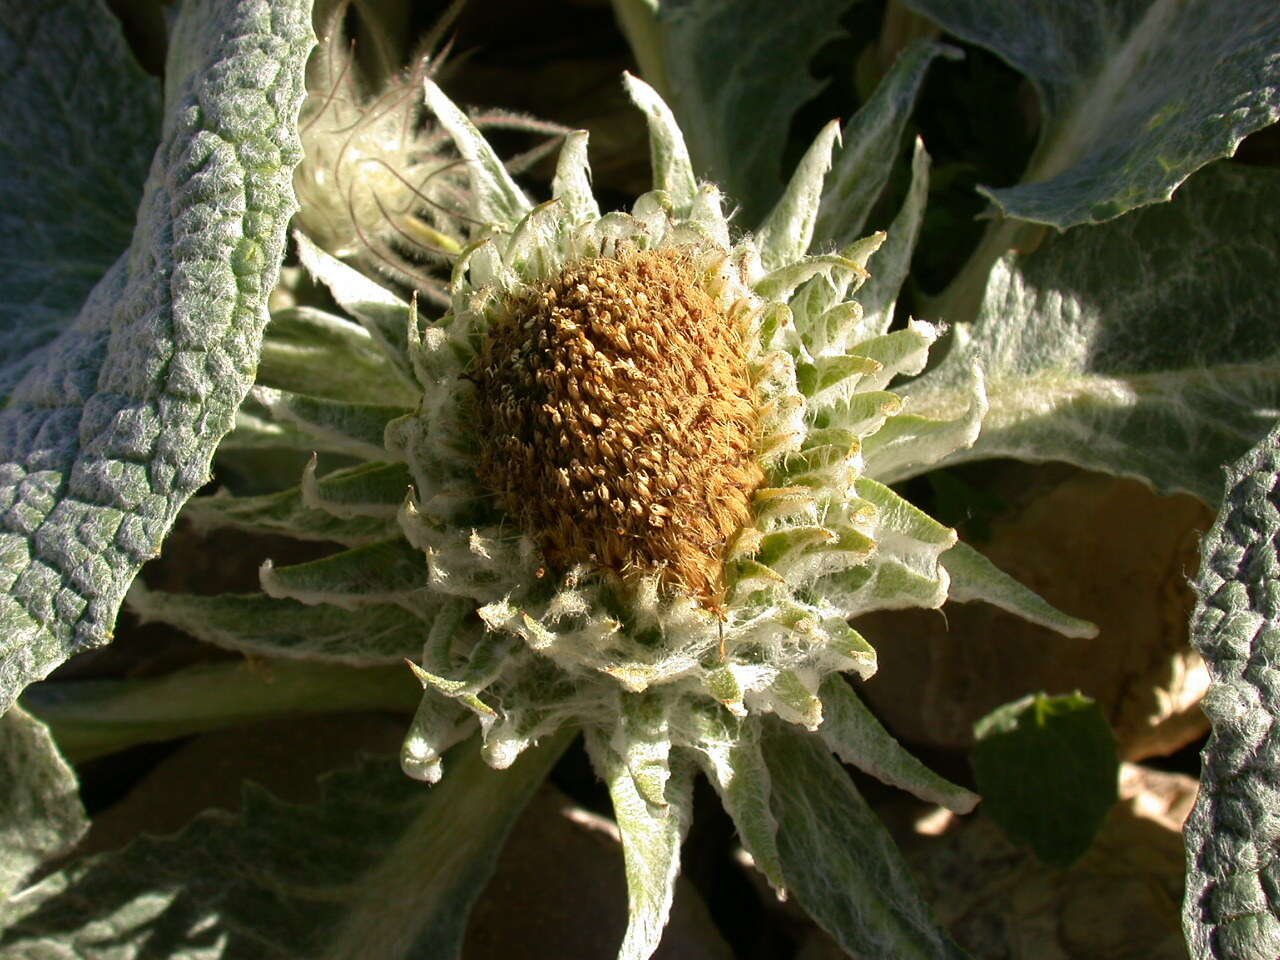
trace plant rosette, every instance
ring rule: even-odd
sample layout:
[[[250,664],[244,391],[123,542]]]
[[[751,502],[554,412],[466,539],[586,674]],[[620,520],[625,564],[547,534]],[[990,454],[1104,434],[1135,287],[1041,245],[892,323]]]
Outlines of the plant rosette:
[[[866,316],[854,299],[883,232],[819,254],[808,252],[839,128],[824,128],[760,229],[736,239],[716,186],[697,182],[673,115],[650,86],[627,76],[626,88],[648,120],[655,186],[626,212],[601,213],[591,190],[585,132],[569,134],[559,156],[550,202],[532,205],[471,121],[427,78],[425,103],[466,163],[472,243],[455,259],[448,311],[435,321],[298,235],[302,261],[367,330],[367,350],[381,349],[386,378],[369,397],[420,395],[416,408],[322,400],[260,384],[248,409],[264,437],[291,435],[371,462],[318,477],[314,459],[295,495],[315,520],[282,522],[278,528],[350,544],[352,549],[309,564],[261,569],[268,596],[364,611],[392,607],[420,622],[421,656],[411,665],[425,692],[401,753],[405,772],[429,783],[441,779],[443,751],[477,732],[486,763],[504,769],[533,743],[566,726],[583,730],[588,754],[611,794],[626,856],[631,918],[620,956],[645,957],[656,948],[668,911],[697,770],[709,777],[755,863],[781,895],[786,888],[761,738],[767,714],[815,732],[839,758],[930,801],[967,813],[978,798],[929,772],[884,732],[841,675],[872,676],[876,652],[848,621],[873,609],[940,606],[947,598],[985,599],[1075,635],[1092,627],[1055,612],[877,479],[933,463],[976,437],[986,404],[976,363],[967,410],[952,422],[912,416],[888,386],[923,369],[940,328],[917,320],[891,331],[892,308]],[[239,517],[234,497],[194,503],[193,517]],[[133,606],[148,616],[167,617],[158,595],[138,589]]]

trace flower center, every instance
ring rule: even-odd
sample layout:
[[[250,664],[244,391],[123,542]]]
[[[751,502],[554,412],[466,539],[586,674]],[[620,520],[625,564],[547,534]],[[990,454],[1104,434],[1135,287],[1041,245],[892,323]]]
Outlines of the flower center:
[[[489,332],[473,377],[481,390],[480,480],[499,495],[537,541],[550,565],[563,569],[580,562],[607,568],[624,577],[652,574],[714,608],[723,600],[723,556],[726,540],[749,519],[749,497],[764,477],[755,457],[758,421],[742,328],[705,287],[705,273],[686,251],[641,251],[575,263],[552,280],[515,299]]]

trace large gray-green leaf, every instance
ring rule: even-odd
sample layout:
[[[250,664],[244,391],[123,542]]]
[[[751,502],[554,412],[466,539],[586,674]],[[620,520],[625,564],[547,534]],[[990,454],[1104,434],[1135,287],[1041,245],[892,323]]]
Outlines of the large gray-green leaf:
[[[140,565],[154,555],[183,502],[208,479],[211,456],[249,388],[266,319],[265,299],[278,274],[287,220],[295,207],[290,178],[300,154],[295,122],[303,95],[303,64],[314,41],[307,0],[248,0],[234,4],[189,0],[178,15],[171,40],[166,117],[130,246],[92,291],[77,317],[14,384],[0,417],[0,586],[0,711],[28,684],[45,676],[70,655],[109,640],[121,598]]]
[[[782,193],[781,155],[794,111],[821,88],[807,68],[813,53],[838,34],[837,18],[848,9],[848,0],[705,0],[695,3],[664,0],[659,4],[658,23],[666,83],[658,86],[677,116],[698,175],[719,184],[742,208],[739,224],[755,226]]]
[[[1168,199],[1173,190],[1204,163],[1232,154],[1242,137],[1280,117],[1280,5],[1268,0],[904,0],[960,38],[988,48],[1028,76],[1039,93],[1043,114],[1040,143],[1021,184],[1003,189],[981,188],[1007,215],[1063,228],[1114,218],[1135,207]]]
[[[87,294],[129,244],[147,170],[160,130],[160,85],[137,66],[122,37],[119,24],[99,0],[9,0],[0,5],[0,75],[5,78],[5,108],[0,113],[0,356],[0,396],[6,395],[23,371],[38,360],[37,351],[75,317]]]
[[[486,883],[511,825],[574,734],[565,730],[529,750],[507,771],[494,771],[485,765],[474,742],[460,744],[450,758],[449,776],[431,789],[403,775],[395,759],[377,758],[326,779],[323,800],[306,806],[283,803],[259,788],[247,786],[240,815],[208,810],[171,839],[140,838],[124,850],[69,865],[0,908],[1,952],[8,957],[65,955],[69,943],[82,960],[195,960],[216,957],[279,960],[441,960],[458,956],[470,906]]]
[[[42,863],[72,848],[89,827],[79,797],[76,776],[61,756],[46,726],[16,706],[0,717],[0,904]]]
[[[51,682],[27,688],[21,705],[49,726],[65,756],[77,763],[143,743],[158,742],[277,716],[380,709],[411,714],[421,697],[421,687],[404,665],[363,669],[319,663],[259,660],[205,664],[155,678]]]
[[[935,923],[891,837],[821,740],[780,721],[767,722],[763,749],[772,780],[771,804],[778,824],[778,845],[788,889],[808,913],[852,956],[917,960],[958,960],[965,955]]]
[[[1200,573],[1195,584],[1198,600],[1191,624],[1193,642],[1208,664],[1212,683],[1202,705],[1212,724],[1212,733],[1203,754],[1203,771],[1197,802],[1186,824],[1187,880],[1183,922],[1192,960],[1259,960],[1280,955],[1280,906],[1277,902],[1276,871],[1280,858],[1280,792],[1276,785],[1276,770],[1280,768],[1280,741],[1276,737],[1280,705],[1280,551],[1280,495],[1280,432],[1279,428],[1229,469],[1223,509],[1203,542]]]
[[[1171,203],[1143,209],[1117,221],[1049,238],[1035,254],[1005,257],[992,270],[976,324],[960,330],[951,354],[938,369],[903,389],[913,412],[929,416],[954,415],[967,400],[963,390],[973,352],[983,361],[990,407],[975,445],[948,456],[946,463],[1005,456],[1028,460],[1064,460],[1092,469],[1145,478],[1161,490],[1186,490],[1211,503],[1221,495],[1220,465],[1236,459],[1267,432],[1280,405],[1280,225],[1280,173],[1223,162],[1190,180]]]

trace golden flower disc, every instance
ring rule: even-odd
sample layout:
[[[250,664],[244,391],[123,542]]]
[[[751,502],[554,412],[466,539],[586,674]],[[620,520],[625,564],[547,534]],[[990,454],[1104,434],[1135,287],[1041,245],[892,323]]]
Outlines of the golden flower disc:
[[[490,330],[472,377],[480,390],[480,477],[539,544],[549,564],[562,570],[580,562],[606,568],[626,577],[651,573],[714,608],[723,600],[723,556],[726,540],[749,519],[749,498],[764,477],[756,459],[757,403],[750,379],[740,311],[727,311],[708,288],[709,275],[687,251],[634,251],[575,263],[550,281],[513,298]]]

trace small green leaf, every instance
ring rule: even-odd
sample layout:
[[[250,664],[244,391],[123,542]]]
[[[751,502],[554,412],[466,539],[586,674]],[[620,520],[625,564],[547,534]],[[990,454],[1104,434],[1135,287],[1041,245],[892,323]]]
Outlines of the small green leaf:
[[[377,342],[367,329],[346,319],[312,307],[301,306],[274,311],[266,329],[256,380],[259,384],[281,390],[334,400],[392,404],[408,407],[417,403],[419,393],[404,382],[397,367],[379,350]]]
[[[1280,207],[1280,173],[1223,162],[1201,172],[1181,188],[1172,202],[1140,210],[1113,222],[1048,238],[1035,253],[999,260],[988,279],[979,316],[971,328],[960,324],[951,353],[937,369],[899,389],[913,414],[952,420],[970,404],[969,380],[975,356],[982,361],[990,407],[974,445],[955,452],[934,466],[993,457],[1065,461],[1096,470],[1144,478],[1162,492],[1185,490],[1212,504],[1221,496],[1221,464],[1237,459],[1269,431],[1280,403],[1280,288],[1280,229],[1272,212]]]
[[[368,759],[357,769],[328,775],[321,801],[310,805],[287,804],[254,785],[246,785],[240,814],[206,811],[173,838],[140,837],[123,850],[71,863],[0,908],[0,951],[6,956],[37,956],[74,942],[76,956],[91,960],[141,960],[145,958],[248,957],[279,960],[313,957],[328,960],[410,960],[458,957],[471,906],[489,879],[508,831],[574,733],[566,730],[530,750],[508,771],[494,771],[484,764],[473,741],[459,745],[450,756],[450,776],[433,788],[404,776],[393,758]]]
[[[866,376],[880,373],[882,365],[869,357],[845,354],[817,357],[812,363],[799,364],[796,372],[799,389],[804,393],[809,409],[820,409],[848,399]]]
[[[1275,903],[1273,877],[1280,846],[1280,795],[1275,786],[1280,762],[1275,735],[1280,695],[1280,591],[1280,555],[1277,551],[1280,521],[1276,490],[1280,467],[1280,432],[1278,428],[1229,469],[1223,509],[1202,542],[1200,572],[1195,583],[1198,599],[1191,623],[1192,642],[1208,664],[1212,683],[1202,705],[1213,727],[1203,754],[1203,770],[1198,797],[1184,829],[1188,865],[1183,924],[1192,960],[1253,960],[1280,955],[1280,914]]]
[[[345,551],[319,560],[277,568],[268,560],[263,566],[260,577],[264,591],[272,597],[289,598],[309,604],[332,604],[351,610],[364,605],[386,603],[417,603],[428,606],[443,602],[441,597],[429,593],[427,563],[424,554],[399,536],[385,541]]]
[[[1076,0],[906,0],[907,5],[929,16],[955,36],[990,49],[1028,76],[1039,93],[1043,116],[1040,143],[1021,184],[1003,189],[981,188],[1007,215],[1064,228],[1111,219],[1136,207],[1169,199],[1174,189],[1203,164],[1232,154],[1244,136],[1280,118],[1280,7],[1271,2],[1232,3],[1219,0]]]
[[[917,137],[913,147],[910,187],[898,213],[887,230],[887,239],[867,265],[871,275],[859,291],[857,298],[862,310],[856,333],[850,336],[849,342],[854,343],[886,333],[893,322],[897,298],[908,274],[928,199],[930,158],[921,139]]]
[[[931,916],[906,865],[886,829],[855,788],[849,776],[818,739],[780,721],[766,721],[762,747],[772,783],[771,804],[778,826],[778,845],[787,886],[798,902],[851,956],[905,960],[962,960],[966,957]]]
[[[305,453],[329,452],[343,454],[345,446],[308,432],[289,422],[277,420],[269,410],[255,401],[251,393],[236,412],[234,429],[224,438],[218,449],[219,458],[228,451],[241,452],[261,452],[265,455],[281,451],[294,451]],[[301,463],[292,471],[295,478]]]
[[[657,188],[666,192],[676,210],[686,216],[693,203],[697,187],[683,133],[671,110],[648,84],[628,74],[624,76],[625,86],[634,103],[645,115],[648,122],[653,182]]]
[[[0,718],[0,905],[41,864],[72,849],[88,829],[89,824],[80,800],[76,775],[60,754],[46,726],[19,707],[13,707]]]
[[[831,121],[822,129],[797,166],[782,196],[754,234],[764,270],[771,271],[802,258],[809,250],[819,209],[824,180],[832,162],[832,150],[839,137],[839,122]]]
[[[957,542],[954,530],[941,525],[882,484],[864,476],[855,481],[858,498],[876,508],[874,514],[858,524],[872,541],[891,541],[893,549],[876,552],[862,564],[826,577],[820,582],[819,593],[838,606],[847,618],[878,609],[900,609],[908,607],[940,607],[946,598],[946,578],[939,566],[939,556]]]
[[[393,293],[318,247],[299,231],[293,234],[299,258],[306,269],[327,287],[337,303],[361,324],[397,372],[400,387],[415,397],[421,389],[416,382],[410,360],[408,334],[412,308]],[[359,399],[368,402],[374,398],[366,394]]]
[[[567,135],[559,155],[553,185],[553,194],[564,206],[568,219],[575,224],[585,222],[599,218],[600,212],[591,184],[588,157],[588,133],[579,129]]]
[[[623,695],[620,717],[620,735],[624,743],[623,757],[637,790],[655,816],[665,816],[667,812],[666,790],[671,774],[670,766],[671,738],[668,713],[671,703],[667,698],[649,692]]]
[[[253,389],[252,396],[255,402],[266,408],[275,419],[302,429],[324,443],[327,449],[343,451],[362,459],[385,460],[389,456],[382,439],[388,422],[409,412],[404,407],[367,403],[353,403],[316,398],[258,386]]]
[[[996,709],[975,724],[976,745],[971,756],[978,788],[984,799],[983,811],[1013,837],[1029,844],[1042,861],[1065,866],[1084,854],[1118,797],[1118,762],[1114,734],[1095,701],[1077,694],[1054,696],[1036,694]]]
[[[519,222],[533,207],[510,176],[502,162],[468,117],[449,99],[431,78],[424,80],[426,105],[452,139],[459,154],[466,162],[473,196],[470,209],[475,210],[483,221],[509,227]]]
[[[956,384],[954,388],[964,407],[947,409],[948,417],[921,416],[915,413],[900,413],[887,420],[863,442],[864,474],[888,485],[914,475],[924,469],[930,469],[950,455],[969,449],[979,437],[990,406],[982,364],[972,358],[966,370],[968,377]]]
[[[770,778],[760,747],[760,726],[758,722],[735,717],[715,706],[704,708],[700,704],[689,709],[687,720],[694,728],[688,748],[717,792],[726,812],[732,818],[743,846],[780,897],[785,897],[785,882],[776,839],[777,825],[770,807]]]
[[[397,534],[396,512],[403,500],[410,480],[404,465],[373,463],[336,471],[317,481],[308,467],[311,489],[297,488],[259,496],[236,497],[223,493],[191,499],[184,510],[183,517],[201,529],[229,527],[264,533],[286,534],[300,539],[337,542],[351,547],[387,539]]]

